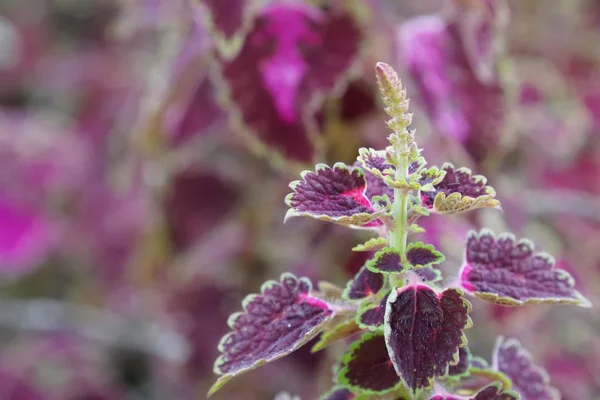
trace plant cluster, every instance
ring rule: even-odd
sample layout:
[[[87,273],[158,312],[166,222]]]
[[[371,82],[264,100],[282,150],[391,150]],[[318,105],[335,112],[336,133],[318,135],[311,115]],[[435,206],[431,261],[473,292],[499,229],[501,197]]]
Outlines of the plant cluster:
[[[471,355],[465,331],[472,326],[468,296],[504,306],[522,306],[528,304],[568,304],[589,307],[590,303],[574,287],[574,280],[566,271],[556,268],[554,259],[548,254],[535,250],[532,243],[526,239],[518,240],[511,234],[496,235],[488,229],[470,233],[466,240],[464,261],[455,279],[443,279],[439,266],[446,258],[431,245],[412,240],[413,236],[424,231],[418,221],[432,214],[456,214],[480,208],[501,208],[495,192],[484,177],[447,163],[439,167],[428,167],[415,139],[415,130],[409,128],[412,118],[406,93],[396,72],[387,64],[377,63],[376,74],[386,113],[392,118],[386,123],[393,132],[388,138],[390,145],[382,150],[361,148],[355,165],[336,164],[332,167],[322,164],[301,174],[301,179],[290,184],[292,191],[285,200],[289,208],[286,218],[305,216],[357,229],[368,229],[379,235],[352,249],[356,251],[377,251],[343,289],[322,281],[314,290],[309,279],[284,273],[279,281],[267,281],[259,293],[248,296],[243,303],[243,311],[232,315],[229,320],[230,331],[219,344],[220,355],[213,370],[221,376],[208,393],[214,393],[232,378],[289,354],[320,334],[312,350],[319,351],[338,341],[354,340],[334,370],[334,387],[321,398],[330,400],[355,399],[502,400],[519,399],[530,400],[559,399],[559,393],[550,385],[547,373],[533,362],[529,353],[515,339],[498,337],[491,361]]]

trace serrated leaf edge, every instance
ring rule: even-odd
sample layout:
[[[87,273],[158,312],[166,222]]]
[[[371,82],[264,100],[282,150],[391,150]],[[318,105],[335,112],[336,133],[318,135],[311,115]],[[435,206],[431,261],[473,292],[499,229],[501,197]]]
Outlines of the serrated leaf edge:
[[[274,361],[291,353],[301,347],[317,335],[330,320],[335,316],[335,312],[332,312],[329,318],[324,319],[322,323],[311,330],[297,343],[291,347],[289,352],[277,355],[268,359],[260,359],[250,366],[231,373],[225,373],[218,367],[223,363],[224,355],[220,354],[215,362],[213,366],[213,372],[217,375],[221,375],[216,382],[212,385],[206,396],[210,397],[231,379],[251,370],[255,369],[267,363]],[[228,326],[232,329],[237,318],[247,312],[247,305],[254,299],[259,296],[264,295],[264,292],[275,284],[281,284],[287,279],[294,279],[298,284],[303,283],[307,284],[309,294],[312,289],[312,284],[308,278],[304,277],[299,278],[290,272],[286,272],[281,275],[279,283],[273,280],[268,280],[262,284],[260,294],[250,294],[246,296],[242,302],[243,311],[233,313],[228,319]],[[224,335],[219,342],[218,347],[219,353],[223,353],[223,348],[225,341],[235,332],[231,331]]]
[[[455,288],[450,288],[446,289],[441,292],[437,292],[435,289],[430,287],[431,290],[435,292],[438,299],[441,295],[447,291],[455,291],[460,294],[460,296],[467,309],[467,319],[464,327],[461,331],[461,342],[453,355],[453,359],[448,364],[442,374],[436,375],[434,377],[428,378],[428,383],[427,387],[418,388],[414,388],[413,392],[422,389],[430,389],[433,385],[435,378],[438,378],[448,376],[449,367],[458,364],[459,360],[459,349],[468,345],[468,340],[464,331],[472,327],[473,325],[472,320],[469,315],[472,309],[472,305],[468,300],[464,298],[464,293],[461,289]],[[388,305],[396,300],[399,294],[413,285],[404,287],[400,290],[393,290],[388,297],[386,304],[386,308],[384,320],[384,334],[386,345],[390,359],[394,367],[404,386],[410,388],[402,375],[399,371],[399,368],[394,361],[394,359],[390,353],[389,340],[391,333],[389,322],[389,316],[391,309]]]
[[[499,336],[496,340],[492,356],[492,368],[496,371],[505,374],[498,369],[498,353],[503,344],[508,344],[508,346],[516,348],[518,354],[530,361],[530,367],[541,375],[543,382],[549,390],[553,399],[554,400],[560,400],[561,398],[560,392],[557,389],[550,385],[550,378],[546,370],[535,363],[531,354],[528,350],[523,347],[520,341],[514,338],[509,338],[505,340],[504,336]],[[507,378],[510,379],[510,378],[507,374]]]
[[[514,234],[507,232],[497,235],[491,230],[487,228],[483,228],[479,232],[472,230],[468,233],[467,241],[472,238],[479,239],[484,236],[491,236],[496,241],[507,239],[513,242],[515,246],[523,245],[528,247],[532,253],[532,257],[536,256],[544,258],[552,265],[551,269],[559,272],[562,276],[567,278],[572,287],[573,298],[554,297],[542,298],[534,298],[523,300],[519,300],[505,296],[501,296],[495,293],[488,292],[472,291],[462,285],[462,280],[460,280],[461,288],[474,296],[491,303],[501,305],[518,307],[530,304],[554,304],[575,305],[584,308],[590,308],[592,305],[590,301],[577,290],[575,288],[575,279],[566,271],[560,268],[556,268],[556,260],[551,254],[541,251],[535,252],[535,245],[531,240],[524,238],[518,240]],[[471,264],[466,260],[466,251],[465,249],[464,262],[459,271],[458,276],[462,278],[465,268]]]
[[[375,391],[350,384],[347,379],[346,380],[344,374],[348,369],[347,365],[353,358],[353,352],[359,348],[363,343],[375,337],[383,336],[383,333],[379,332],[366,332],[359,339],[352,343],[348,349],[344,354],[341,361],[341,367],[337,375],[337,383],[351,391],[357,391],[361,394],[374,395],[383,395],[398,390],[403,384],[402,378],[398,376],[398,383],[392,387],[383,391]]]

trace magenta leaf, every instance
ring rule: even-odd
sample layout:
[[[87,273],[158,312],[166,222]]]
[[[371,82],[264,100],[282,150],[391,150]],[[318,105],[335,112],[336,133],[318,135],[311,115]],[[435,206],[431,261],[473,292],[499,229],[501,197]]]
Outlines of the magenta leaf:
[[[405,271],[405,267],[401,264],[401,256],[399,252],[391,248],[385,248],[385,249],[378,251],[373,258],[366,263],[366,267],[371,271],[375,273],[392,274],[397,273],[401,273]]]
[[[38,265],[48,253],[52,251],[56,243],[57,227],[44,215],[38,211],[19,206],[0,198],[0,277],[17,275],[26,272]]]
[[[554,388],[550,386],[549,379],[546,371],[534,364],[530,353],[522,347],[518,340],[512,339],[505,339],[501,337],[497,340],[492,360],[492,363],[497,370],[507,375],[512,381],[514,390],[520,394],[522,400],[555,400],[560,399],[560,393]]]
[[[338,376],[338,382],[342,385],[351,389],[367,394],[383,394],[397,388],[401,385],[401,381],[394,368],[387,351],[384,336],[381,334],[366,333],[361,339],[353,343],[347,353],[343,356],[341,369]]]
[[[556,268],[554,258],[545,252],[534,252],[534,244],[527,240],[521,240],[517,242],[514,236],[510,234],[502,234],[497,238],[490,230],[483,230],[479,233],[471,232],[467,240],[466,251],[466,260],[460,271],[461,286],[469,292],[485,300],[495,303],[512,306],[520,306],[531,303],[556,303],[573,304],[588,308],[590,304],[574,287],[574,280],[566,271]]]
[[[379,304],[370,304],[366,302],[363,303],[358,311],[356,319],[360,328],[364,329],[377,330],[383,326],[388,295],[390,293],[386,293],[382,298]]]
[[[349,281],[345,290],[343,297],[349,300],[359,300],[373,296],[379,292],[383,286],[384,281],[383,279],[383,275],[371,271],[364,266],[363,265],[353,280]]]
[[[270,2],[259,10],[253,25],[239,53],[232,60],[221,60],[222,74],[227,96],[232,104],[233,120],[241,132],[246,133],[253,143],[271,150],[273,156],[298,163],[312,162],[316,151],[315,140],[318,133],[315,111],[322,99],[322,95],[334,89],[344,77],[344,73],[351,67],[358,52],[361,36],[359,27],[353,16],[341,7],[330,7],[327,11],[301,1]]]
[[[196,3],[200,5],[198,14],[203,20],[205,26],[211,32],[213,37],[220,52],[228,58],[234,56],[239,50],[240,46],[243,42],[243,37],[249,30],[255,10],[259,2],[255,0],[198,0]]]
[[[439,264],[445,260],[445,258],[441,252],[436,251],[433,245],[428,244],[426,245],[421,242],[417,242],[413,243],[410,243],[407,248],[407,254],[406,254],[408,262],[411,264],[413,268],[422,268],[429,267],[436,264]]]
[[[484,83],[477,76],[478,70],[471,66],[468,51],[461,39],[461,33],[457,23],[440,15],[413,18],[404,24],[399,31],[400,59],[406,66],[416,85],[420,100],[438,132],[464,144],[467,150],[477,161],[481,161],[486,155],[499,141],[507,113],[505,98],[505,91],[495,67]],[[486,66],[497,62],[498,58],[485,62]],[[480,37],[472,39],[479,41]]]
[[[500,203],[495,198],[495,190],[491,187],[486,185],[487,181],[486,178],[480,175],[471,175],[471,171],[466,168],[455,169],[452,164],[446,163],[441,167],[446,174],[440,183],[433,186],[435,190],[428,192],[423,192],[421,196],[422,204],[428,209],[436,213],[451,214],[463,212],[482,207],[499,208]]]
[[[320,400],[351,400],[356,399],[356,395],[348,389],[341,386],[336,386],[328,392],[321,396]]]
[[[229,319],[228,324],[232,331],[223,337],[219,345],[221,354],[215,363],[214,369],[215,373],[222,375],[209,391],[209,395],[214,393],[230,379],[245,372],[282,357],[296,350],[318,334],[334,314],[326,302],[309,295],[312,287],[308,278],[298,278],[291,274],[286,273],[281,276],[280,282],[269,281],[262,285],[261,294],[248,295],[243,303],[244,311],[232,315]]]
[[[449,366],[459,363],[459,348],[465,346],[467,340],[462,330],[471,327],[471,321],[468,315],[471,308],[469,302],[464,299],[461,292],[455,289],[448,289],[438,294],[431,288],[422,284],[418,284],[391,291],[386,309],[384,328],[386,342],[389,354],[396,370],[408,387],[414,391],[421,388],[428,388],[432,385],[434,377],[447,375]]]
[[[285,217],[285,221],[293,217],[306,216],[347,226],[359,226],[364,225],[378,218],[383,213],[375,210],[365,196],[366,182],[363,171],[359,168],[346,166],[342,163],[336,163],[332,168],[324,164],[317,164],[315,172],[305,171],[301,174],[302,180],[294,181],[289,185],[293,192],[286,196],[285,202],[290,208]]]

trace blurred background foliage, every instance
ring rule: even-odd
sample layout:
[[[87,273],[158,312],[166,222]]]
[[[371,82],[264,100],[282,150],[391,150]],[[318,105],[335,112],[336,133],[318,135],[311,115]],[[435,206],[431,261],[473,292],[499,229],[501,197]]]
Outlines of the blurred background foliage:
[[[596,303],[600,290],[600,1],[596,0],[310,0],[4,0],[0,2],[0,400],[202,399],[213,380],[212,366],[228,315],[239,310],[242,298],[285,271],[343,286],[370,255],[350,251],[370,235],[299,218],[283,225],[287,184],[315,163],[354,162],[359,147],[384,147],[388,130],[374,80],[373,64],[383,60],[398,70],[408,89],[418,141],[431,166],[448,161],[485,175],[503,203],[503,214],[490,209],[460,216],[426,218],[423,238],[446,253],[445,273],[450,283],[460,266],[467,232],[483,226],[533,239],[538,249],[550,252],[577,279],[579,291]],[[500,308],[474,301],[474,328],[467,331],[473,354],[489,357],[496,334],[518,337],[546,369],[566,400],[600,399],[600,323],[598,311],[555,306]],[[237,379],[215,397],[225,399],[271,399],[282,390],[312,400],[330,387],[332,363],[345,349],[340,344],[312,356],[309,347]]]

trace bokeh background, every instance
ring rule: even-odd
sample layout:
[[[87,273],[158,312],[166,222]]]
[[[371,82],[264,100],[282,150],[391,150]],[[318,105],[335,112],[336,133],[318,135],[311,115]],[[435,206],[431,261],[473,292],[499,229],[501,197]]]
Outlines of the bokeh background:
[[[343,286],[370,255],[349,250],[371,235],[311,220],[295,219],[283,224],[288,183],[317,162],[354,162],[359,146],[383,147],[388,133],[372,70],[378,60],[396,67],[408,90],[418,141],[431,166],[448,161],[486,176],[503,204],[503,212],[489,210],[422,220],[427,232],[418,239],[433,243],[447,255],[444,269],[448,282],[457,276],[467,232],[484,226],[534,240],[538,249],[550,252],[577,280],[577,288],[597,305],[600,289],[600,2],[596,0],[257,0],[1,0],[0,5],[0,400],[41,400],[202,399],[215,378],[211,370],[228,315],[239,310],[242,298],[285,271]],[[472,300],[474,327],[467,332],[473,353],[488,358],[497,334],[520,338],[568,400],[600,399],[600,312],[565,306],[533,306],[507,310]],[[345,348],[342,343],[312,356],[308,346],[292,355],[235,379],[214,397],[220,399],[271,399],[282,391],[312,400],[331,386],[331,366]]]

